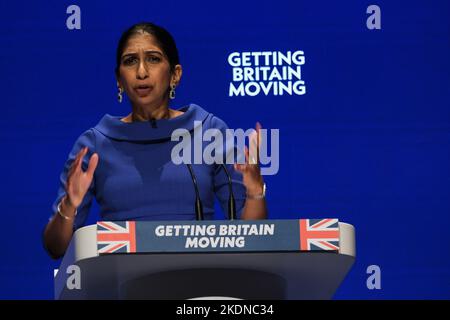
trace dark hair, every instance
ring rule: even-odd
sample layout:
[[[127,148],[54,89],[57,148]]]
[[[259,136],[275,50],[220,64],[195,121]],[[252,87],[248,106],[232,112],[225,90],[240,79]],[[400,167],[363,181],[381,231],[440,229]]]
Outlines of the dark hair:
[[[176,46],[175,42],[171,34],[165,29],[152,23],[148,22],[142,22],[132,26],[123,33],[120,39],[117,47],[116,56],[116,67],[115,71],[117,76],[119,76],[119,69],[121,62],[121,57],[129,39],[135,35],[143,31],[153,36],[159,46],[163,52],[168,58],[169,63],[171,72],[173,71],[175,66],[179,63],[179,57],[178,50]]]

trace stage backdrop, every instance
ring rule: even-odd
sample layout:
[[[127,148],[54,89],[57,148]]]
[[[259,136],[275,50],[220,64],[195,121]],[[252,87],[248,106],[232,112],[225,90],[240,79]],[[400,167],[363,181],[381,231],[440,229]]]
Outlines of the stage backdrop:
[[[1,165],[1,205],[0,298],[53,298],[53,269],[60,263],[51,260],[41,247],[41,233],[51,213],[63,164],[77,137],[85,130],[95,125],[104,114],[125,115],[130,111],[128,100],[117,104],[114,74],[116,45],[121,32],[136,22],[152,21],[169,29],[177,41],[184,72],[173,107],[196,103],[224,120],[232,128],[252,128],[257,120],[267,129],[280,129],[279,171],[265,177],[270,218],[338,218],[356,227],[357,258],[355,265],[334,298],[388,299],[421,298],[450,298],[449,214],[450,210],[450,6],[448,1],[265,1],[47,1],[1,1],[0,6],[0,44],[1,95],[0,138],[2,150]],[[366,285],[370,274],[378,267],[381,273],[380,289],[371,289]],[[98,207],[94,204],[89,222],[96,221]],[[292,58],[278,61],[284,55]]]

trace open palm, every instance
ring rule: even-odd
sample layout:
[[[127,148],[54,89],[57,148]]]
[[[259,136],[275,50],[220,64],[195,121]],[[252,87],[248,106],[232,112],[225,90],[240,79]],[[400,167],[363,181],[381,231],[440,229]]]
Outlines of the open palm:
[[[97,166],[99,158],[98,154],[94,153],[90,158],[87,170],[83,172],[82,165],[82,161],[84,157],[88,152],[88,148],[86,147],[81,149],[74,160],[69,169],[66,184],[66,193],[71,204],[76,208],[80,205],[91,184],[93,177],[94,172]]]

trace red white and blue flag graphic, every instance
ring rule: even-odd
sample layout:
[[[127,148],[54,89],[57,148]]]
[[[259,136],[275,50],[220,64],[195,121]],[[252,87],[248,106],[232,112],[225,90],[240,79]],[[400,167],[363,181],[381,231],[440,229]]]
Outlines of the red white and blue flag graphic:
[[[335,251],[339,251],[339,230],[338,219],[299,219],[300,227],[300,250],[305,251],[328,250]]]
[[[136,252],[136,227],[134,221],[112,222],[102,221],[104,222],[97,222],[97,238],[98,252],[99,254],[112,253],[132,253]]]

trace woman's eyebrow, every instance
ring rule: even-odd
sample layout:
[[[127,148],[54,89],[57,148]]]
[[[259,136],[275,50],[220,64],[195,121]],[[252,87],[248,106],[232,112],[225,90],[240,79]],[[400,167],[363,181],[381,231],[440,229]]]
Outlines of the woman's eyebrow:
[[[145,54],[158,54],[162,56],[164,55],[161,52],[153,50],[148,50],[150,51],[145,51]],[[124,54],[122,57],[122,59],[129,56],[135,56],[138,54],[135,52],[131,52]]]

